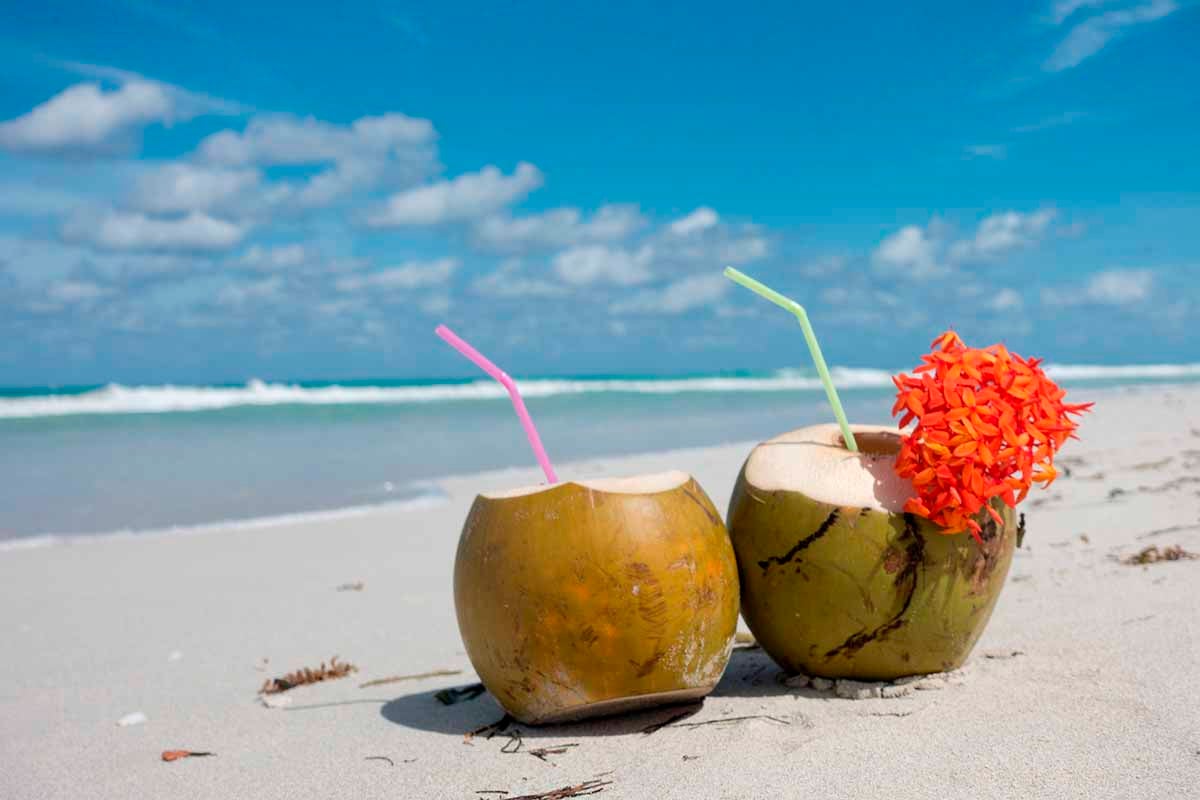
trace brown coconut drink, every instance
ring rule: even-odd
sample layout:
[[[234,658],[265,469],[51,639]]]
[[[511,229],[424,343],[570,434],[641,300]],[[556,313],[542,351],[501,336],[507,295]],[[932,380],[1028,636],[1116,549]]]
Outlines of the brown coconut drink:
[[[679,472],[543,485],[477,496],[464,526],[456,557],[454,591],[459,627],[471,662],[483,683],[509,713],[530,724],[570,720],[704,697],[715,687],[729,659],[737,622],[739,592],[734,552],[718,512],[692,476]]]
[[[736,562],[728,534],[710,499],[690,475],[677,471],[622,478],[559,483],[513,380],[443,325],[436,333],[506,387],[549,484],[478,495],[463,527],[455,561],[454,596],[459,627],[469,657],[483,684],[512,716],[528,724],[558,722],[701,698],[713,690],[729,659],[736,630],[739,596]]]

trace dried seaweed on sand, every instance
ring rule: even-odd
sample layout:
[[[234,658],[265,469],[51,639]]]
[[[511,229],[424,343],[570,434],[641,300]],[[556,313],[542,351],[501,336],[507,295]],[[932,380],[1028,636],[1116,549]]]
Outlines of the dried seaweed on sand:
[[[515,796],[507,798],[507,800],[564,800],[571,798],[597,794],[604,791],[604,787],[612,785],[612,781],[589,780],[573,786],[566,786],[543,793]]]
[[[269,678],[259,690],[260,694],[277,694],[302,685],[312,684],[345,677],[351,673],[357,671],[357,667],[351,664],[338,661],[338,657],[334,656],[327,667],[323,661],[317,668],[305,668],[288,673],[281,678]]]
[[[1168,561],[1190,560],[1200,558],[1200,554],[1190,552],[1177,545],[1168,546],[1161,548],[1156,545],[1147,547],[1135,554],[1121,559],[1121,563],[1133,566]]]

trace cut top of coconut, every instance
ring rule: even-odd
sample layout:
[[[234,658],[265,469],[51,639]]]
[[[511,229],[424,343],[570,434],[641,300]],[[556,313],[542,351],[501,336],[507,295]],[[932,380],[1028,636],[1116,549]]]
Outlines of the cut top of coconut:
[[[481,496],[487,499],[507,499],[536,494],[571,483],[599,492],[638,495],[654,494],[669,491],[680,487],[690,480],[690,475],[678,469],[664,472],[626,477],[597,478],[589,480],[567,481],[554,484],[541,484],[491,492],[482,493]]]
[[[911,482],[897,475],[894,466],[900,447],[900,430],[890,426],[851,425],[859,449],[857,453],[846,449],[838,425],[829,424],[808,427],[782,434],[757,446],[752,452],[745,466],[745,481],[760,491],[795,491],[818,502],[841,507],[868,508],[889,513],[902,513],[905,502],[914,494]]]

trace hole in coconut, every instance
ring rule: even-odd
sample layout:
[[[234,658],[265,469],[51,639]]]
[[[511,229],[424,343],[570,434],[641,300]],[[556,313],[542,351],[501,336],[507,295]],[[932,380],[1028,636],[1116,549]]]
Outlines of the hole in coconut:
[[[901,448],[901,437],[897,434],[885,431],[872,431],[870,432],[854,432],[854,437],[860,452],[866,455],[877,456],[888,456],[893,457],[898,455]],[[836,438],[836,445],[845,449],[846,445],[844,437],[839,433]]]

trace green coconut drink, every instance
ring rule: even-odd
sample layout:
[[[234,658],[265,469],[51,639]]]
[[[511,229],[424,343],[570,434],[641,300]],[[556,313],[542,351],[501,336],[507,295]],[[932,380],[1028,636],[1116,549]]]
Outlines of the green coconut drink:
[[[913,491],[911,482],[896,475],[895,460],[901,446],[899,429],[873,426],[851,426],[860,451],[847,451],[838,425],[820,425],[786,433],[754,448],[739,475],[729,507],[727,522],[739,565],[743,617],[766,652],[788,670],[826,677],[880,680],[953,669],[964,662],[987,623],[1005,581],[1019,534],[1015,511],[1000,505],[1001,525],[988,516],[979,540],[967,535],[946,536],[929,520],[903,510]]]
[[[744,618],[765,650],[785,668],[823,677],[881,680],[954,669],[964,663],[990,618],[1025,526],[1015,509],[1036,482],[1047,487],[1056,477],[1052,459],[1078,427],[1070,417],[1090,409],[1090,404],[1064,404],[1065,393],[1044,374],[1037,359],[1024,359],[1000,345],[970,349],[952,330],[940,335],[913,373],[894,376],[898,394],[891,414],[901,416],[898,428],[849,425],[804,307],[730,267],[725,276],[796,315],[838,424],[798,429],[756,446],[744,464],[731,499],[727,520],[738,561]]]

